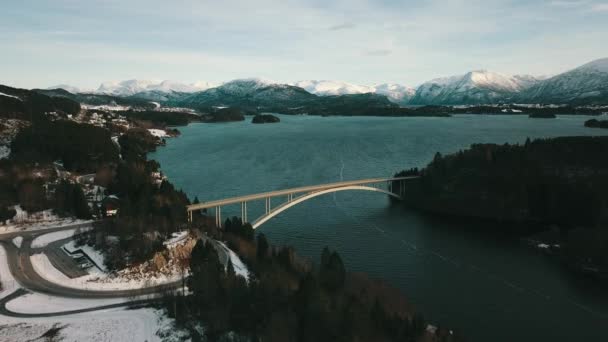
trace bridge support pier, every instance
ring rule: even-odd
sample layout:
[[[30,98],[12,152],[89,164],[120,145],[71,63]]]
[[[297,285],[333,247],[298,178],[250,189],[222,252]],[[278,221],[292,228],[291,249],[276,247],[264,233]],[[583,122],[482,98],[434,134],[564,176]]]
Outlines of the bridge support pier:
[[[221,215],[221,207],[219,206],[218,205],[215,209],[215,221],[216,227],[221,228],[222,224]]]
[[[243,223],[246,223],[248,219],[247,218],[247,202],[241,202],[241,218]]]
[[[270,197],[266,197],[265,200],[265,214],[268,214],[271,210],[271,199]]]

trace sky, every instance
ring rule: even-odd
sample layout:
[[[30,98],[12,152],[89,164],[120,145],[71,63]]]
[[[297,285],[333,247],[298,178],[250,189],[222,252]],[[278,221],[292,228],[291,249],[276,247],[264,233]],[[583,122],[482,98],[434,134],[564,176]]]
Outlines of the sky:
[[[303,80],[338,80],[365,85],[393,83],[415,86],[430,79],[484,69],[509,74],[553,75],[608,55],[608,0],[557,0],[549,1],[467,0],[417,1],[380,0],[312,1],[284,0],[171,0],[104,0],[27,0],[13,1],[3,0],[0,16],[0,84],[29,88],[66,84],[89,89],[97,88],[101,82],[132,79],[171,80],[187,83],[202,81],[218,83],[238,78],[258,77],[285,83]]]

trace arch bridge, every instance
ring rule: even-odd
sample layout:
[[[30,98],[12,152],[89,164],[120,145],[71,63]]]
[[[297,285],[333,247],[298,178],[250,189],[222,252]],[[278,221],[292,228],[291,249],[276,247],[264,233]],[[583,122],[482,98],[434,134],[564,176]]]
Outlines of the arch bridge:
[[[377,178],[348,181],[300,187],[273,191],[204,202],[187,206],[188,221],[192,222],[193,212],[205,209],[215,209],[215,223],[218,228],[222,225],[221,214],[221,210],[223,206],[240,203],[241,207],[241,218],[244,222],[248,222],[248,215],[247,204],[252,201],[264,200],[265,204],[265,211],[263,215],[256,219],[251,223],[253,228],[257,228],[278,214],[296,205],[305,201],[325,194],[353,190],[379,192],[401,200],[404,189],[404,185],[406,181],[418,178],[418,176],[411,176],[407,177]],[[280,198],[283,200],[276,206],[272,208],[272,199]],[[394,183],[398,184],[399,189],[393,189]]]

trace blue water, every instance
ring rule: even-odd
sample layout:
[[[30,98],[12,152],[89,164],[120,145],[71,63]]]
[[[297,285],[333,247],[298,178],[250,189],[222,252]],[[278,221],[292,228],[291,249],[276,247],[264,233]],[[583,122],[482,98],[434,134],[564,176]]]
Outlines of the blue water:
[[[391,204],[383,194],[368,192],[342,192],[318,197],[294,207],[274,218],[260,228],[275,244],[293,245],[300,254],[316,259],[324,245],[338,250],[350,270],[366,272],[401,289],[413,305],[430,320],[456,329],[471,341],[563,341],[608,340],[608,290],[592,281],[578,278],[564,270],[556,261],[522,245],[516,235],[497,233],[495,225],[465,223],[425,216]],[[149,156],[161,163],[162,170],[176,186],[204,201],[279,189],[344,180],[390,176],[401,169],[425,166],[438,151],[444,154],[467,148],[471,143],[523,143],[526,138],[608,134],[608,130],[584,128],[582,123],[589,118],[580,116],[560,116],[556,119],[530,119],[525,116],[482,116],[461,115],[449,118],[403,118],[280,116],[281,122],[277,124],[256,125],[246,122],[218,124],[194,124],[179,128],[183,134]],[[249,219],[255,218],[263,209],[264,203],[249,206]],[[240,206],[222,208],[223,215],[240,215]]]

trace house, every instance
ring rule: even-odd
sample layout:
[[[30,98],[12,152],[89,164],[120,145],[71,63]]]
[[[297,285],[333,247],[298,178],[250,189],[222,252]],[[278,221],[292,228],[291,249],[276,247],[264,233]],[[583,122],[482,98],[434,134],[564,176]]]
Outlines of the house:
[[[55,161],[54,163],[54,167],[59,178],[65,179],[66,178],[70,176],[70,172],[67,171],[64,166],[62,162],[58,161]]]
[[[117,215],[120,208],[120,199],[115,195],[109,195],[102,200],[101,205],[102,215],[106,217],[112,217]]]

